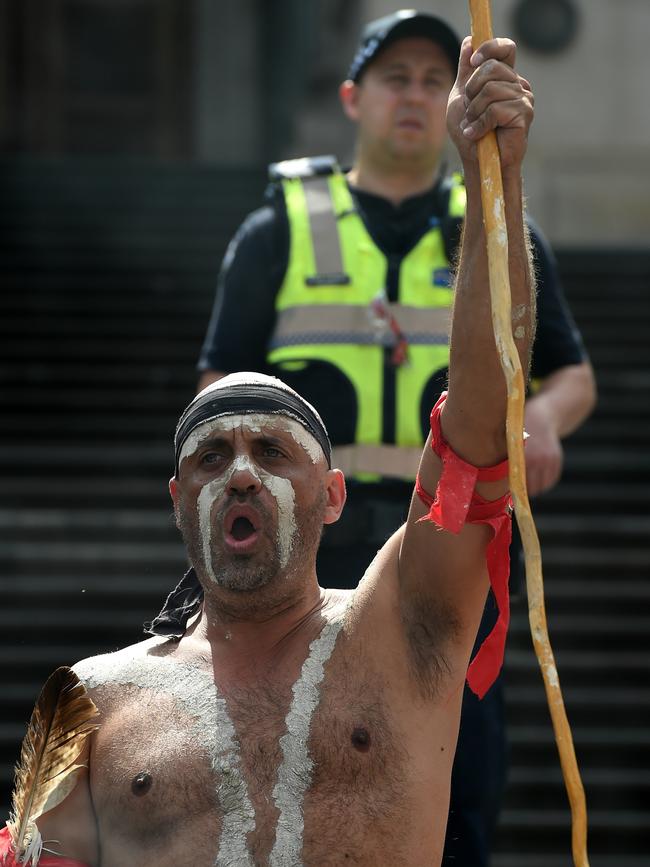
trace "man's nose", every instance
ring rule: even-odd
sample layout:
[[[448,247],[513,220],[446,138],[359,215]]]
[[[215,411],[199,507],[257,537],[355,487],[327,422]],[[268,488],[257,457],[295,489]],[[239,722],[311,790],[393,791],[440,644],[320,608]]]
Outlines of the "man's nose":
[[[261,488],[261,479],[249,461],[244,461],[237,459],[227,486],[228,492],[232,494],[253,493],[257,493]]]
[[[428,95],[426,86],[422,82],[415,80],[411,80],[405,92],[406,99],[410,102],[422,102],[426,100]]]

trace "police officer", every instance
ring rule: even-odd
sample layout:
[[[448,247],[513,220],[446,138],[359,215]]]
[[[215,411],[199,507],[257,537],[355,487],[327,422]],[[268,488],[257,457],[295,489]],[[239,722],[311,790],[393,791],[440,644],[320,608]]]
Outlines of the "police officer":
[[[266,204],[246,218],[228,248],[220,274],[215,303],[199,363],[201,388],[227,373],[245,369],[275,373],[319,408],[335,448],[333,462],[346,473],[349,500],[343,520],[328,528],[319,553],[318,572],[322,586],[355,587],[378,548],[405,518],[406,493],[412,486],[431,408],[445,384],[448,358],[448,323],[453,294],[451,273],[465,206],[462,178],[445,172],[443,155],[447,139],[445,112],[458,61],[460,39],[441,18],[405,9],[368,24],[340,92],[342,107],[358,128],[355,164],[344,174],[333,157],[293,160],[273,165]],[[528,488],[533,496],[558,482],[562,466],[562,440],[587,418],[596,400],[593,372],[563,297],[552,255],[538,229],[531,230],[538,280],[538,326],[531,373],[539,386],[526,406]],[[506,752],[501,685],[499,680],[481,703],[466,690],[454,773],[444,863],[465,867],[486,866],[505,780]],[[490,630],[496,612],[489,599],[479,638]]]

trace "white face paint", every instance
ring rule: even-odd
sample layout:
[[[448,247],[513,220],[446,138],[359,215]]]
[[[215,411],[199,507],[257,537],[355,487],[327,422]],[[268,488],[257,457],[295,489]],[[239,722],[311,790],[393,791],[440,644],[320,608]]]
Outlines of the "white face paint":
[[[246,456],[239,456],[232,464],[228,474],[204,486],[197,499],[197,507],[203,551],[204,566],[208,575],[213,581],[217,582],[212,561],[212,511],[215,504],[221,499],[233,476],[237,472],[246,470],[270,492],[276,501],[278,518],[277,541],[280,568],[284,569],[287,565],[292,551],[296,532],[295,509],[295,494],[292,483],[287,479],[277,477],[256,468]]]
[[[226,431],[244,427],[253,432],[259,433],[264,427],[278,430],[289,434],[307,453],[312,463],[316,463],[323,455],[321,447],[315,438],[298,422],[292,418],[283,414],[246,414],[221,416],[215,419],[208,420],[199,425],[189,434],[182,447],[179,458],[179,468],[185,458],[195,453],[203,441],[214,431],[219,430]]]
[[[232,463],[225,474],[204,486],[197,499],[197,510],[202,543],[204,567],[209,578],[217,583],[212,557],[212,513],[214,506],[223,496],[234,474],[245,470],[269,491],[276,501],[278,518],[277,541],[280,570],[287,567],[292,552],[297,529],[295,514],[295,492],[290,480],[269,473],[255,466],[247,456],[238,456]],[[295,420],[280,414],[246,414],[225,416],[204,422],[189,435],[181,450],[179,464],[198,450],[204,441],[217,432],[231,431],[240,427],[257,434],[266,428],[288,433],[305,451],[312,463],[316,463],[323,454],[319,443]]]

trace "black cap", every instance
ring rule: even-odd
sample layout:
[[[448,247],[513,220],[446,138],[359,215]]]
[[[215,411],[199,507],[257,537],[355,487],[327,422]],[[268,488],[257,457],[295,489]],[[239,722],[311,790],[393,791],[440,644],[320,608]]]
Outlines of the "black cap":
[[[435,16],[413,10],[401,10],[369,23],[363,30],[359,46],[349,69],[348,78],[356,83],[368,65],[386,47],[399,39],[411,37],[424,37],[441,46],[447,54],[454,74],[458,65],[461,43],[459,37],[446,22]]]

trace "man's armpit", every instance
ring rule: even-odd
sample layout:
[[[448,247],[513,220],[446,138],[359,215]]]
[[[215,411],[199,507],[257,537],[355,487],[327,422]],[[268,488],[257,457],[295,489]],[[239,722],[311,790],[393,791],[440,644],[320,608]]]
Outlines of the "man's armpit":
[[[452,604],[434,600],[426,593],[410,592],[402,596],[401,607],[401,617],[408,648],[409,667],[418,691],[424,699],[431,700],[437,697],[445,680],[452,674],[453,668],[450,661],[450,647],[462,632],[462,625],[458,613]]]

